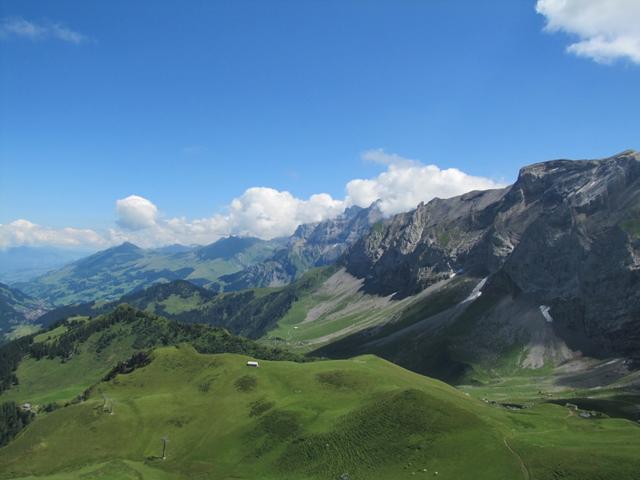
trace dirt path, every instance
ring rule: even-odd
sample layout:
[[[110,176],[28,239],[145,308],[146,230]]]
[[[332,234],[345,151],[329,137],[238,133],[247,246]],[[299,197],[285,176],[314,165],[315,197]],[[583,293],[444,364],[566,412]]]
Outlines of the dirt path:
[[[506,447],[517,459],[519,463],[525,480],[530,480],[530,475],[528,469],[525,464],[521,457],[516,451],[512,449],[508,442],[506,437],[505,436],[503,440]]]

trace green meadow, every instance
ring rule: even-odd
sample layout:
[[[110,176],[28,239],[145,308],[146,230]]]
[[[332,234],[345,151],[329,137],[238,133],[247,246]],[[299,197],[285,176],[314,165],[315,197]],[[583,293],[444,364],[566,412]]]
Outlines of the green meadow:
[[[415,478],[468,479],[540,479],[613,480],[636,479],[640,466],[640,426],[627,420],[602,417],[585,420],[564,406],[541,404],[518,411],[481,401],[441,382],[408,371],[372,355],[345,360],[308,362],[260,361],[260,368],[247,367],[248,356],[229,354],[200,354],[188,345],[155,349],[148,365],[93,386],[84,401],[41,415],[0,452],[0,478],[11,479],[328,479],[381,479]],[[166,459],[162,459],[162,439],[168,437]]]

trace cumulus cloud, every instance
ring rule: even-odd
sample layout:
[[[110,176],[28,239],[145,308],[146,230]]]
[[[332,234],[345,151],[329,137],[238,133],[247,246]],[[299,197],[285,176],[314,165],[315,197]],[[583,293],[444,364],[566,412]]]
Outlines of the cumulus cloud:
[[[569,52],[579,56],[586,57],[601,63],[610,63],[619,59],[626,59],[632,62],[640,64],[640,1],[636,0],[537,0],[536,11],[547,18],[546,30],[552,32],[562,31],[577,37],[577,41],[566,47]]]
[[[183,217],[171,218],[163,218],[154,204],[143,197],[131,196],[117,201],[118,223],[122,228],[109,230],[108,237],[112,243],[130,241],[141,246],[150,246],[174,243],[191,244],[207,244],[227,235],[253,236],[268,239],[290,235],[301,224],[321,221],[338,215],[345,209],[345,202],[333,199],[329,194],[316,194],[306,199],[297,198],[289,192],[266,187],[254,187],[248,189],[239,197],[232,200],[224,213],[219,213],[207,218],[189,220]]]
[[[264,238],[272,238],[291,234],[299,224],[317,222],[329,218],[335,217],[344,210],[344,203],[325,193],[313,195],[307,200],[298,199],[288,192],[265,187],[249,188],[242,196],[232,201],[230,206],[229,213],[225,218],[231,232],[246,235],[252,235]]]
[[[107,246],[111,243],[107,238],[93,230],[89,229],[65,228],[56,229],[35,224],[27,220],[20,219],[8,224],[0,224],[0,248],[22,245],[35,246],[41,246],[90,247],[99,248]]]
[[[158,209],[152,202],[143,197],[135,195],[131,195],[123,199],[116,200],[117,222],[122,228],[129,230],[139,230],[151,227],[155,225],[158,214]]]
[[[435,197],[446,198],[458,195],[473,190],[483,190],[502,187],[502,185],[488,178],[473,176],[467,174],[455,168],[441,169],[435,165],[425,165],[416,160],[407,159],[395,154],[388,154],[381,150],[370,150],[363,154],[363,159],[376,161],[387,165],[387,170],[373,179],[356,179],[349,182],[346,187],[347,193],[347,203],[365,207],[375,201],[380,200],[379,206],[384,214],[389,215],[413,209],[421,202],[427,202]]]
[[[26,20],[20,17],[10,17],[0,20],[0,37],[5,38],[11,37],[24,38],[34,41],[53,39],[75,44],[79,44],[87,40],[86,36],[78,32],[72,30],[59,23],[51,22],[46,22],[40,23]]]
[[[205,218],[191,219],[184,217],[167,218],[151,200],[135,195],[116,200],[116,227],[101,233],[84,229],[49,229],[20,220],[8,225],[0,225],[0,247],[24,244],[82,245],[101,247],[130,241],[143,247],[151,247],[174,243],[189,244],[206,244],[228,235],[254,236],[265,239],[291,235],[300,224],[316,222],[335,217],[352,205],[366,207],[378,200],[382,213],[389,215],[413,209],[421,202],[427,202],[435,197],[446,198],[474,190],[496,188],[502,186],[491,179],[469,175],[455,168],[443,169],[378,149],[362,153],[362,159],[384,165],[384,171],[372,178],[351,180],[346,186],[344,199],[337,199],[326,193],[315,194],[306,199],[296,197],[289,192],[266,187],[252,187],[231,201],[225,210]]]

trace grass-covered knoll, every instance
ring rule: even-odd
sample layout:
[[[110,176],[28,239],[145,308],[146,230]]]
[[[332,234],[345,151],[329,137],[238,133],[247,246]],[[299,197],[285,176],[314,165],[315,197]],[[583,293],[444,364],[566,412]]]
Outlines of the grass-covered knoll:
[[[8,341],[14,340],[22,337],[30,335],[37,332],[42,328],[39,324],[26,323],[24,324],[19,324],[13,327],[9,333],[5,334],[5,339]]]
[[[392,479],[435,476],[446,479],[542,479],[619,480],[634,479],[639,467],[640,427],[628,421],[604,419],[584,420],[553,404],[516,412],[479,402],[440,382],[410,372],[370,355],[349,360],[305,363],[262,361],[257,369],[244,366],[250,357],[228,354],[203,356],[187,345],[157,349],[150,364],[92,387],[85,401],[40,416],[0,453],[0,478],[78,479],[82,478],[253,479]],[[165,460],[160,459],[163,435],[169,438]]]
[[[0,383],[0,402],[8,401],[29,402],[41,405],[72,400],[92,384],[98,381],[118,363],[131,357],[134,352],[147,350],[160,345],[170,345],[188,342],[201,352],[213,353],[230,352],[249,354],[259,358],[294,359],[298,357],[283,351],[262,346],[252,341],[235,336],[222,329],[201,325],[184,325],[147,313],[136,310],[126,305],[121,305],[111,312],[94,318],[77,317],[66,320],[49,330],[0,347],[0,357],[2,364]]]
[[[209,286],[214,289],[220,287],[219,278],[223,275],[236,272],[266,258],[281,244],[277,241],[265,241],[256,239],[229,237],[210,245],[191,249],[180,249],[176,251],[168,249],[145,250],[128,243],[99,252],[41,276],[31,281],[20,284],[20,288],[32,295],[60,306],[97,300],[115,300],[128,293],[154,284],[176,280],[185,279],[202,286]]]

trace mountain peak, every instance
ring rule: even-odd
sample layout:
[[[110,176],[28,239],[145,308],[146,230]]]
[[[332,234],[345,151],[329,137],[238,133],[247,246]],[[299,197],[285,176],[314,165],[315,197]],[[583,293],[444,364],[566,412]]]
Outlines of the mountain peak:
[[[112,248],[111,250],[113,251],[117,250],[122,251],[135,251],[142,250],[141,248],[134,244],[128,241],[124,242],[118,246]]]
[[[143,256],[143,250],[139,247],[129,242],[125,242],[120,245],[98,252],[92,255],[79,260],[72,264],[75,268],[86,272],[86,271],[112,267],[114,261],[119,262],[133,260]]]
[[[616,155],[606,158],[595,160],[571,160],[563,159],[537,163],[523,167],[519,172],[518,178],[513,187],[521,190],[528,200],[534,199],[545,192],[551,192],[574,203],[576,201],[580,204],[587,204],[595,199],[612,194],[621,187],[630,184],[640,177],[640,154],[632,150],[627,150]]]
[[[632,164],[636,162],[640,162],[640,153],[634,150],[630,149],[609,157],[593,160],[581,160],[559,159],[536,163],[521,168],[519,172],[519,179],[524,175],[528,175],[541,176],[551,174],[555,175],[570,172],[583,172],[590,169],[606,167],[618,164],[623,165],[632,162]]]
[[[628,156],[635,157],[636,159],[640,161],[640,152],[637,151],[633,149],[627,149],[615,156],[616,157]]]
[[[198,248],[198,256],[203,259],[208,259],[221,258],[227,260],[236,255],[241,253],[257,244],[266,242],[258,238],[252,237],[229,236],[222,238],[211,244]]]

